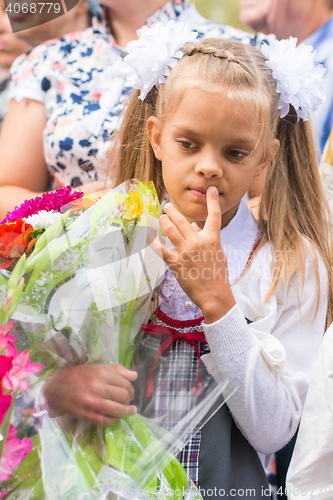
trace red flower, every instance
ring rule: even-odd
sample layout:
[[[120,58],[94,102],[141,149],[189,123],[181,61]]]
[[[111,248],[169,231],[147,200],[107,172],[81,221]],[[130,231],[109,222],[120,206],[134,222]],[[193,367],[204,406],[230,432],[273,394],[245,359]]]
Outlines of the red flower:
[[[11,395],[3,395],[1,387],[1,384],[0,387],[0,427],[5,417],[13,398]]]
[[[12,360],[13,360],[13,356],[9,357],[4,355],[0,355],[0,397],[1,395],[1,380],[5,375],[5,374],[11,370],[13,365]]]
[[[0,226],[0,268],[8,268],[13,262],[21,257],[23,253],[28,253],[32,250],[37,238],[33,238],[33,228],[30,224],[26,223],[20,218],[16,222],[4,224]]]

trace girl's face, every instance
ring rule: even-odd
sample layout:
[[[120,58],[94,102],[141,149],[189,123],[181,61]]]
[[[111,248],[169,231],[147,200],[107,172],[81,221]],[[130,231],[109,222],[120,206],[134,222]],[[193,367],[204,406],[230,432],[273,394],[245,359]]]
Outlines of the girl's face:
[[[155,155],[162,163],[163,179],[169,195],[169,201],[191,222],[195,222],[202,228],[207,217],[206,190],[211,184],[218,188],[222,216],[221,227],[225,227],[236,213],[241,199],[247,191],[253,177],[261,172],[271,158],[264,157],[262,141],[260,139],[262,128],[259,120],[254,117],[253,111],[246,102],[231,100],[222,92],[208,92],[199,88],[192,88],[184,97],[178,106],[166,119],[163,124],[155,117],[149,117],[147,124],[148,132]],[[274,148],[278,147],[278,140]]]

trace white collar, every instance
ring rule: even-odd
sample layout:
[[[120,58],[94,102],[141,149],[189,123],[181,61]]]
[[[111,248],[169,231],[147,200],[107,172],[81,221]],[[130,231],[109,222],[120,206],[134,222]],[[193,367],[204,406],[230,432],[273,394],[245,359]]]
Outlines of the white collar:
[[[229,280],[230,284],[233,284],[243,271],[245,267],[259,232],[258,225],[244,199],[242,199],[235,215],[226,227],[220,231],[221,245],[226,255],[228,264]]]

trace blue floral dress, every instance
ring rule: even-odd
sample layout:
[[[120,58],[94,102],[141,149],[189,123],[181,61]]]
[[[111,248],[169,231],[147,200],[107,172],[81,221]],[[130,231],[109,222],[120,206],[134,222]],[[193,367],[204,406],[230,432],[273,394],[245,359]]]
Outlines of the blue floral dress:
[[[70,185],[74,187],[89,183],[96,180],[104,180],[108,170],[108,151],[112,142],[112,134],[119,126],[119,117],[130,92],[130,88],[125,88],[124,79],[119,70],[119,62],[126,55],[126,51],[116,43],[110,31],[103,8],[99,7],[93,11],[92,26],[82,31],[78,31],[36,46],[26,54],[19,57],[12,66],[10,81],[10,97],[19,101],[25,97],[45,104],[47,122],[43,134],[43,139],[45,162],[50,174],[50,189]],[[193,30],[199,31],[199,36],[234,38],[241,40],[245,43],[260,46],[262,42],[268,40],[262,35],[252,35],[230,27],[214,23],[203,18],[188,0],[175,0],[167,3],[146,21],[148,26],[158,22],[167,22],[170,18],[189,23]]]

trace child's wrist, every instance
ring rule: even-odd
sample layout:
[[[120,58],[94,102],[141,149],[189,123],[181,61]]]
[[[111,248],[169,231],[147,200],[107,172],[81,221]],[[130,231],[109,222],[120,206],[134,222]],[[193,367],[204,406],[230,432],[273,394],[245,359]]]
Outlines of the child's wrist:
[[[219,298],[221,297],[214,298],[210,298],[209,302],[205,304],[205,306],[201,309],[204,317],[205,323],[208,324],[214,323],[219,320],[229,312],[236,304],[236,302],[232,294],[227,298]]]

